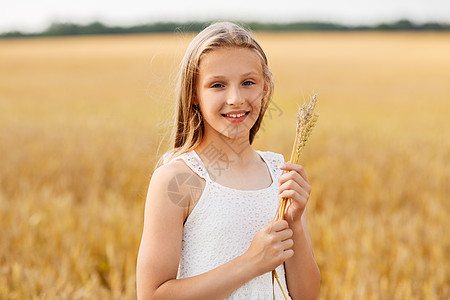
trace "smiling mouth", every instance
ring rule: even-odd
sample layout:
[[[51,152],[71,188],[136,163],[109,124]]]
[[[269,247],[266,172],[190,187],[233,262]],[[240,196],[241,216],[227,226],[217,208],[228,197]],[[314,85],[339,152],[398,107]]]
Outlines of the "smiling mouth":
[[[222,114],[222,116],[230,118],[240,118],[244,116],[245,115],[247,115],[251,112],[243,112],[245,113],[233,114]]]

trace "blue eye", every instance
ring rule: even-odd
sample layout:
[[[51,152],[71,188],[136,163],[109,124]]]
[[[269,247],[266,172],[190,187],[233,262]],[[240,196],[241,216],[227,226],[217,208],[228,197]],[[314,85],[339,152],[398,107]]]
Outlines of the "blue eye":
[[[245,86],[249,86],[255,84],[254,82],[250,81],[246,81],[242,84]]]
[[[220,88],[224,87],[222,84],[218,83],[215,84],[210,87],[215,88]]]

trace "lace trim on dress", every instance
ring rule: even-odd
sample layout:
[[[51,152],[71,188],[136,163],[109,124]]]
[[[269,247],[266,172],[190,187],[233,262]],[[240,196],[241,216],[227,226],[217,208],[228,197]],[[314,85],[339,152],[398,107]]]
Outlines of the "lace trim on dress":
[[[189,167],[197,174],[202,178],[209,181],[213,181],[207,170],[207,169],[195,150],[190,151],[182,154],[174,159],[180,159],[184,160]],[[284,157],[280,154],[268,151],[263,151],[255,150],[265,162],[269,170],[272,180],[280,176],[283,171],[279,168],[284,162]]]
[[[198,175],[202,178],[208,181],[210,180],[209,174],[208,173],[206,169],[201,160],[195,152],[194,150],[189,151],[191,152],[184,153],[173,159],[181,159]]]
[[[281,175],[282,171],[279,167],[283,164],[284,164],[284,159],[283,155],[276,153],[268,151],[262,152],[264,151],[258,151],[257,149],[257,151],[265,161],[269,168],[273,177],[273,178],[277,178]]]

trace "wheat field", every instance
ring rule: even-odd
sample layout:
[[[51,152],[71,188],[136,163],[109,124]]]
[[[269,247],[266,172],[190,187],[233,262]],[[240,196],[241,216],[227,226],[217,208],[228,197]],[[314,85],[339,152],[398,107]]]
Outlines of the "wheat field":
[[[135,299],[135,266],[143,220],[143,210],[147,186],[156,162],[168,145],[166,133],[170,125],[177,66],[192,35],[176,34],[102,36],[0,40],[0,299]],[[320,94],[316,110],[321,114],[317,126],[301,158],[312,186],[309,208],[309,229],[321,275],[320,299],[450,299],[450,243],[449,230],[450,171],[450,33],[266,33],[258,32],[256,36],[265,50],[275,79],[275,95],[254,145],[257,149],[281,152],[288,160],[295,131],[296,106],[315,93]]]

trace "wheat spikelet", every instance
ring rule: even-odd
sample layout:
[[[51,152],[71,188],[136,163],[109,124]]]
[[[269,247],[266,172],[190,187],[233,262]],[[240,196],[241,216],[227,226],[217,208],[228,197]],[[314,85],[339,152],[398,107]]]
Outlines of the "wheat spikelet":
[[[290,160],[290,163],[298,163],[300,155],[307,143],[317,122],[319,115],[318,113],[314,113],[315,106],[317,101],[317,94],[313,95],[313,96],[308,104],[304,103],[301,107],[299,106],[297,115],[296,134]],[[283,220],[288,208],[289,208],[290,203],[289,199],[285,198],[281,198],[278,206],[276,215],[274,220]],[[282,287],[278,279],[278,276],[276,270],[272,270],[272,279],[276,278],[279,286],[282,292],[285,299],[287,299]]]
[[[302,151],[305,147],[312,133],[312,131],[316,124],[319,116],[319,114],[314,112],[317,100],[317,95],[314,95],[308,104],[304,103],[301,107],[299,106],[297,117],[296,134],[290,160],[290,163],[298,163],[300,155]],[[282,198],[280,201],[277,211],[277,214],[275,220],[282,220],[285,214],[288,207],[288,199]]]

